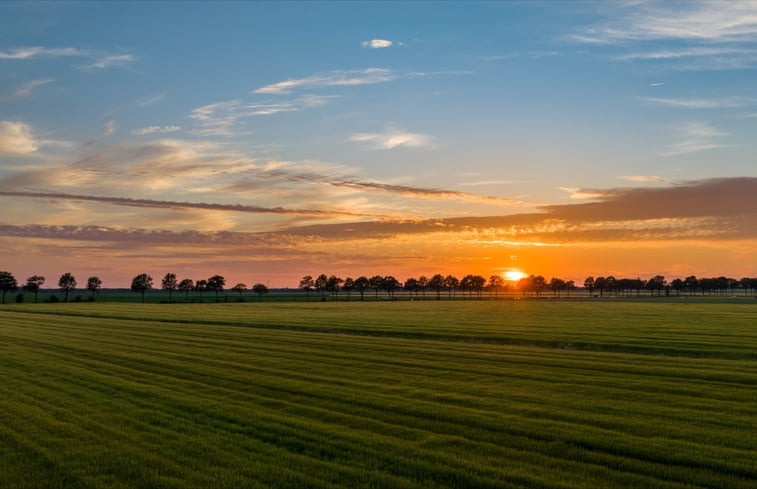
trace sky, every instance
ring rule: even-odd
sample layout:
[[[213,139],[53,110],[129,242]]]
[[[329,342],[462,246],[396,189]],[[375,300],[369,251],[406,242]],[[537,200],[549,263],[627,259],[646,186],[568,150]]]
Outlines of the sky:
[[[5,2],[0,5],[0,264],[22,281],[29,275],[45,275],[52,287],[61,273],[72,272],[83,284],[88,276],[99,275],[105,287],[127,287],[135,275],[146,272],[158,279],[168,272],[197,280],[221,273],[228,282],[295,288],[303,275],[393,275],[399,279],[437,273],[494,275],[513,270],[582,282],[588,275],[626,277],[757,276],[757,2],[429,2]]]

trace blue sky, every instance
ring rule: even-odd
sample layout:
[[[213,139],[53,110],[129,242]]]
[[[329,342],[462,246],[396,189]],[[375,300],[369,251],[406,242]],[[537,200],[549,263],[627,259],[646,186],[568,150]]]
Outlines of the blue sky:
[[[176,233],[188,232],[291,236],[310,225],[527,215],[542,223],[546,206],[608,201],[622,192],[673,190],[682,185],[707,185],[711,179],[757,177],[757,2],[564,2],[247,2],[237,3],[165,2],[5,2],[0,5],[0,188],[8,247],[21,246],[27,264],[37,263],[52,245],[53,226]],[[117,246],[120,238],[83,239],[58,233],[54,245],[75,248],[83,261],[115,263],[109,276],[118,281],[135,259]],[[413,271],[435,266],[461,267],[475,259],[432,255],[410,243],[416,262],[389,261],[396,269]],[[522,232],[499,226],[496,232],[501,256],[516,256],[506,247],[529,245]],[[276,280],[287,281],[321,258],[292,257],[283,251],[277,259],[299,263]],[[348,272],[371,258],[342,252],[328,258]],[[249,268],[252,274],[269,257],[213,264],[228,269]],[[166,257],[152,247],[140,253],[143,266]],[[48,245],[35,252],[18,243],[18,235]],[[197,268],[194,249],[174,265]],[[678,231],[653,235],[662,242],[681,236]],[[699,223],[684,238],[700,236]],[[658,228],[658,222],[625,226]],[[549,244],[549,237],[541,236],[533,244]],[[654,219],[681,219],[675,214]],[[78,266],[74,259],[60,266]]]

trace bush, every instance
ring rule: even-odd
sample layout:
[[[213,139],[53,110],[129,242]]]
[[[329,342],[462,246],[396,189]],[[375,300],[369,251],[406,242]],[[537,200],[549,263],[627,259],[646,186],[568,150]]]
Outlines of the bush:
[[[76,297],[75,295],[74,302],[80,302],[82,301],[82,297],[81,295],[77,295]]]
[[[57,303],[61,301],[60,300],[56,295],[51,295],[47,302],[53,303]]]
[[[16,303],[23,303],[24,301],[24,294],[20,293],[16,295],[15,300]]]

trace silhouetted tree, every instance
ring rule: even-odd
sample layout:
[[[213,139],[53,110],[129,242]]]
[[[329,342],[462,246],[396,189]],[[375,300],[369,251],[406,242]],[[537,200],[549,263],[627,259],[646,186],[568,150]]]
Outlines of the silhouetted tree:
[[[670,283],[671,288],[676,291],[676,295],[680,296],[681,292],[684,288],[685,286],[684,281],[679,278],[673,279]]]
[[[151,276],[145,273],[143,273],[134,277],[131,284],[131,290],[135,292],[141,293],[142,297],[142,303],[146,302],[145,301],[145,291],[152,289],[153,284],[153,280]]]
[[[0,289],[2,292],[2,303],[5,304],[5,297],[6,293],[10,291],[14,291],[18,289],[18,284],[16,279],[10,272],[4,271],[0,271]]]
[[[259,283],[252,285],[252,292],[258,294],[259,298],[259,301],[262,301],[262,298],[263,294],[267,294],[269,291],[268,287],[265,284]]]
[[[453,298],[454,293],[460,283],[459,279],[452,275],[447,275],[444,279],[444,287],[447,289],[449,298]]]
[[[375,275],[369,279],[370,285],[370,287],[374,289],[375,291],[375,297],[377,301],[378,299],[378,295],[383,285],[383,277],[379,275]]]
[[[74,290],[77,284],[76,280],[72,274],[67,272],[62,275],[59,279],[58,284],[59,288],[64,292],[64,301],[67,301],[68,297],[70,291]]]
[[[342,278],[332,275],[327,278],[326,288],[334,298],[336,300],[338,300],[338,292],[340,288],[344,281]]]
[[[314,283],[316,290],[320,291],[321,297],[321,301],[325,301],[325,292],[327,288],[328,284],[328,276],[324,274],[320,274],[316,279]]]
[[[666,284],[665,277],[658,275],[652,278],[647,281],[646,286],[647,290],[649,290],[651,295],[653,295],[656,290],[659,297],[661,295],[661,291],[665,288]]]
[[[169,302],[173,301],[172,300],[172,295],[173,291],[177,290],[178,286],[176,274],[172,273],[167,273],[163,278],[161,284],[161,288],[169,292]]]
[[[247,286],[243,283],[238,283],[231,288],[231,290],[238,293],[240,302],[242,298],[242,294],[247,290]]]
[[[314,287],[314,281],[311,275],[306,275],[301,279],[299,284],[299,288],[303,289],[306,293],[306,300],[309,301],[309,296],[310,292]]]
[[[424,298],[425,299],[426,294],[426,290],[429,288],[430,284],[430,280],[425,275],[421,275],[417,280],[419,290],[421,291]]]
[[[188,301],[189,292],[193,290],[195,286],[194,281],[191,279],[185,278],[180,281],[178,285],[178,290],[185,293],[185,301]]]
[[[566,282],[562,279],[552,277],[548,285],[549,289],[553,290],[553,295],[559,298],[560,296],[560,291],[566,289]]]
[[[406,279],[402,287],[405,291],[409,292],[412,297],[413,293],[417,297],[419,286],[418,288],[418,283],[417,279],[411,277]]]
[[[40,289],[42,285],[45,281],[45,276],[40,276],[35,275],[28,278],[24,287],[27,291],[35,293],[35,298],[34,302],[37,303],[38,295]]]
[[[686,289],[688,290],[690,295],[693,295],[699,287],[700,285],[699,281],[696,276],[691,276],[684,278],[684,284]],[[702,289],[702,293],[704,296],[704,292]]]
[[[351,300],[351,291],[354,287],[354,281],[351,277],[347,277],[342,285],[341,289],[347,293],[348,300]]]
[[[574,281],[573,280],[569,280],[565,282],[565,289],[568,296],[569,296],[571,291],[575,290],[577,288]]]
[[[370,280],[364,276],[359,276],[354,282],[354,288],[360,293],[361,301],[364,301],[364,294],[367,289],[370,288]]]
[[[443,275],[439,274],[434,274],[429,282],[429,286],[431,289],[436,291],[436,299],[440,301],[440,296],[441,292],[445,287],[445,280]]]
[[[96,276],[88,277],[86,289],[92,294],[92,300],[95,299],[98,292],[102,286],[102,280]]]
[[[588,290],[589,291],[589,295],[592,297],[595,286],[595,281],[594,277],[590,276],[585,279],[584,284],[584,288]]]
[[[401,287],[400,283],[394,276],[389,275],[384,277],[383,276],[381,288],[387,291],[388,295],[393,299],[395,291]]]
[[[219,293],[223,291],[225,286],[226,282],[224,277],[219,275],[214,275],[208,279],[207,284],[207,290],[215,292],[216,298],[217,303],[218,301]]]
[[[207,280],[202,279],[195,281],[194,291],[198,293],[200,301],[202,301],[202,293],[206,290],[208,285]]]
[[[488,285],[490,292],[494,292],[495,298],[498,294],[503,288],[504,284],[504,280],[502,276],[498,275],[492,275],[489,279]]]

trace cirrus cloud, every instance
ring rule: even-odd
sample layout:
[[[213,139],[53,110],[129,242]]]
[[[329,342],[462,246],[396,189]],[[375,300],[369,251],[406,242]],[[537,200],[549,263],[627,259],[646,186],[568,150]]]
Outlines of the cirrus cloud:
[[[382,39],[371,39],[373,40],[365,41],[361,42],[361,46],[364,48],[378,49],[390,47],[393,45],[393,41]]]
[[[353,141],[369,143],[370,146],[375,149],[392,149],[403,146],[432,149],[436,147],[432,137],[424,134],[400,131],[388,131],[383,133],[357,133],[352,135],[349,140]]]

